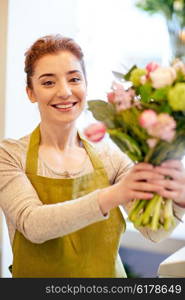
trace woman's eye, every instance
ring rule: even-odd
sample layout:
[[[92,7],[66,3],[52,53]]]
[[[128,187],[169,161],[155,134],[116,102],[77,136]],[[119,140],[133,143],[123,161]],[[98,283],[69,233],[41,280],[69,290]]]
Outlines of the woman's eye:
[[[72,82],[80,82],[82,80],[80,78],[76,77],[72,78],[69,80]]]
[[[52,81],[45,81],[47,82],[43,82],[42,85],[46,86],[50,86],[54,84],[54,82]]]

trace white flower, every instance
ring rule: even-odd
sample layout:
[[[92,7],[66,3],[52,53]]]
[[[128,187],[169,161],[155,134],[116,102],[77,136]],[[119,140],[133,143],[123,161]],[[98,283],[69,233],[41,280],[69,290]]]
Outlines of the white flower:
[[[158,67],[157,69],[150,73],[150,77],[152,82],[152,86],[157,89],[160,88],[164,87],[173,83],[176,78],[176,72],[174,68],[172,67]]]

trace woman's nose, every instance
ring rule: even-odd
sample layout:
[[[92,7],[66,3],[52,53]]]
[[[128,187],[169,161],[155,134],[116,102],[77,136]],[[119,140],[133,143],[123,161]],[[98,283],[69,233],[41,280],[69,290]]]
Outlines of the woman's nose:
[[[71,87],[70,87],[68,83],[62,82],[64,83],[59,84],[57,92],[57,95],[58,97],[66,99],[72,95]]]

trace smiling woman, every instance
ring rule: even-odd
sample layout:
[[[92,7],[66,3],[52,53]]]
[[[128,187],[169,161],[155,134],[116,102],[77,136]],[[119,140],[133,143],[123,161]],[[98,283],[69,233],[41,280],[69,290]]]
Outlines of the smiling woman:
[[[6,217],[13,254],[12,277],[127,277],[118,253],[121,237],[125,229],[125,221],[120,209],[121,204],[127,212],[134,198],[150,199],[154,192],[163,193],[163,185],[151,183],[150,179],[160,181],[164,177],[151,165],[144,163],[133,166],[129,158],[117,148],[105,143],[101,147],[93,145],[81,136],[76,127],[76,122],[83,110],[86,102],[87,84],[83,59],[83,53],[74,40],[57,35],[43,37],[36,41],[26,53],[25,68],[27,76],[27,93],[31,102],[38,103],[40,114],[40,123],[32,133],[17,140],[11,139],[4,139],[0,145],[0,204]],[[171,228],[169,232],[142,232],[147,238],[157,241],[170,234]],[[177,217],[181,218],[185,210],[174,203],[174,209]],[[182,170],[181,178],[185,177]]]

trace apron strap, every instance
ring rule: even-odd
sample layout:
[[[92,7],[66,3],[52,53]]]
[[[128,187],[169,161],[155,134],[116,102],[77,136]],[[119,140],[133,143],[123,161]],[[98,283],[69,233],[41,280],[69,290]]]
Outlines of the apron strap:
[[[37,174],[38,160],[38,153],[40,141],[40,123],[31,134],[30,139],[27,155],[26,162],[26,173],[35,174],[35,175]]]
[[[82,142],[88,154],[92,164],[94,168],[94,169],[98,170],[96,169],[104,169],[104,166],[100,159],[96,153],[94,149],[93,145],[91,145],[88,141],[84,139],[79,135]]]

